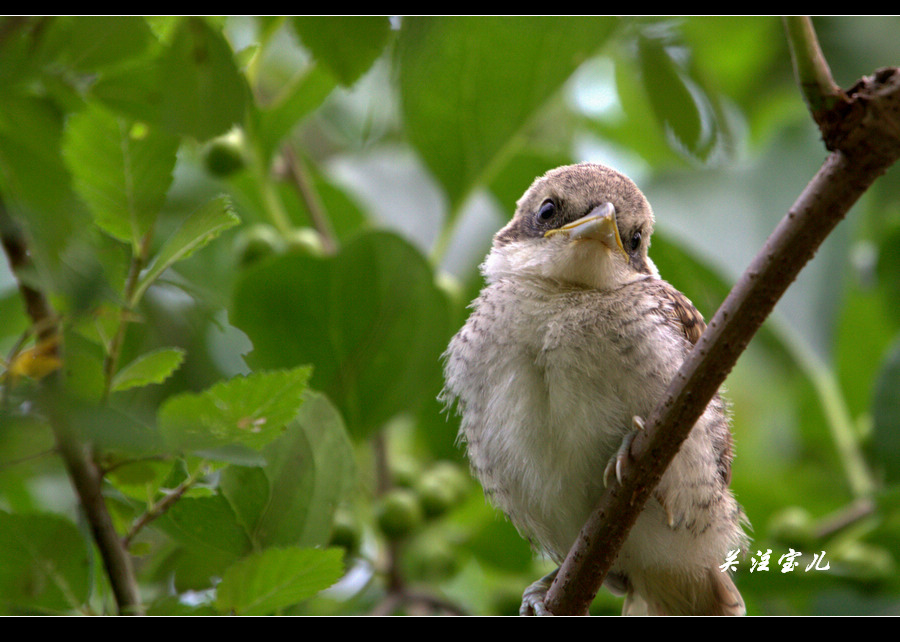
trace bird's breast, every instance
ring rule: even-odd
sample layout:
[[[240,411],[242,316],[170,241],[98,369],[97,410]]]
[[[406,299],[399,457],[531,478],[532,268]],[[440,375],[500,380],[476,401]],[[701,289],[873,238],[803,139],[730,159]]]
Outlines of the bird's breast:
[[[462,433],[472,465],[493,502],[505,512],[526,536],[541,543],[548,550],[564,555],[602,490],[602,471],[631,425],[632,416],[648,412],[648,386],[656,385],[652,371],[661,369],[645,344],[652,340],[653,324],[630,305],[596,291],[555,289],[512,282],[497,282],[483,290],[466,325],[452,341],[446,358],[447,391],[457,398],[462,412]]]

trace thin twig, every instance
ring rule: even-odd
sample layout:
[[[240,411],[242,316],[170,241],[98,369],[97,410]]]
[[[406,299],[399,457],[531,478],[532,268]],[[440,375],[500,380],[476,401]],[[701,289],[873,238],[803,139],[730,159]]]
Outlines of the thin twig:
[[[149,231],[142,240],[138,250],[138,254],[132,256],[123,296],[124,303],[119,314],[117,330],[108,348],[104,363],[104,376],[103,403],[107,402],[112,390],[112,384],[117,368],[127,328],[133,315],[134,307],[137,302],[133,300],[138,286],[140,274],[146,262],[151,240],[151,234]]]
[[[871,499],[858,499],[843,507],[838,511],[822,519],[815,529],[814,535],[817,540],[822,540],[832,536],[872,516],[876,510],[876,503]]]
[[[196,478],[193,477],[186,480],[147,510],[143,515],[135,521],[129,531],[122,539],[122,545],[126,550],[130,548],[131,543],[136,535],[145,527],[153,521],[161,516],[185,494],[196,482]]]
[[[284,145],[283,150],[283,156],[291,181],[307,209],[313,226],[319,234],[322,242],[322,246],[326,254],[333,254],[337,248],[334,234],[326,211],[318,195],[312,187],[306,169],[290,145]]]
[[[61,456],[104,563],[120,614],[139,614],[143,612],[130,557],[122,546],[102,495],[102,476],[86,445],[80,442],[60,401],[64,398],[62,370],[58,370],[42,380],[41,406],[49,420]],[[0,197],[0,237],[12,271],[16,279],[28,313],[39,339],[47,345],[48,354],[61,359],[62,349],[57,317],[44,294],[28,281],[28,277],[33,268],[23,232],[6,210],[4,202]]]

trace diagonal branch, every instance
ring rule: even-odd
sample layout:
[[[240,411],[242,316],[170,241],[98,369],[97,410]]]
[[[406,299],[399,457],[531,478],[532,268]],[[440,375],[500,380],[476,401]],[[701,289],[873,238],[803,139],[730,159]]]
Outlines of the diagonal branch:
[[[754,335],[793,280],[829,234],[868,187],[900,157],[900,69],[883,69],[859,82],[845,94],[846,100],[832,100],[832,108],[815,116],[831,155],[784,217],[711,320],[708,327],[670,385],[663,400],[646,420],[645,429],[635,437],[631,450],[633,464],[627,468],[621,485],[611,482],[566,559],[544,601],[550,612],[559,615],[577,615],[586,613],[637,516],[689,432]],[[819,84],[823,89],[834,83]],[[824,68],[817,64],[817,74]]]

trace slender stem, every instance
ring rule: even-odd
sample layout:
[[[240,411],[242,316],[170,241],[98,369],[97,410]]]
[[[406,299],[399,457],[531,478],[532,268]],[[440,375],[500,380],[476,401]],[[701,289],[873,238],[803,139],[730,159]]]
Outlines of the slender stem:
[[[804,98],[813,114],[833,107],[836,101],[845,98],[844,94],[833,79],[828,65],[819,45],[810,16],[792,16],[783,18],[796,76]]]
[[[54,401],[62,392],[51,389],[45,407],[55,434],[58,447],[86,517],[95,542],[101,554],[118,607],[119,615],[142,615],[143,610],[131,560],[116,531],[102,494],[102,478],[99,468],[92,459],[90,449],[79,441],[78,437],[68,423],[68,419]]]
[[[250,146],[250,159],[255,178],[255,182],[257,186],[267,214],[281,234],[285,234],[290,231],[292,227],[291,220],[277,191],[272,178],[268,161],[256,140],[255,132],[253,132],[249,123],[247,140],[254,141]]]
[[[786,337],[784,344],[811,381],[823,408],[823,412],[852,493],[856,498],[869,497],[876,487],[876,483],[863,455],[853,420],[841,393],[839,384],[832,372],[793,329],[783,324],[778,331]]]
[[[42,379],[39,404],[47,417],[69,477],[91,529],[92,535],[103,560],[120,614],[139,614],[143,612],[130,557],[123,547],[113,524],[102,494],[102,476],[86,445],[80,442],[76,433],[70,425],[68,414],[64,407],[63,370],[59,370]],[[49,342],[49,349],[61,358],[62,349],[57,317],[43,292],[31,286],[23,276],[33,270],[23,232],[6,210],[0,197],[0,236],[13,273],[17,279],[22,296],[26,303],[26,309],[40,339]]]
[[[56,345],[52,349],[58,357],[58,318],[43,293],[31,285],[26,277],[33,269],[26,241],[22,231],[6,210],[4,201],[0,198],[0,237],[5,254],[6,253],[11,270],[18,280],[19,292],[25,304],[26,312],[31,320],[39,342],[45,342],[49,346]]]
[[[333,254],[337,248],[335,236],[326,211],[318,195],[312,185],[305,166],[290,145],[285,145],[283,149],[283,156],[292,182],[307,209],[313,226],[320,235],[324,251],[328,254]]]
[[[116,372],[128,324],[136,306],[135,293],[138,287],[140,274],[149,253],[151,235],[149,231],[142,240],[137,253],[133,255],[125,285],[124,298],[125,303],[120,311],[118,324],[116,332],[108,348],[104,361],[104,380],[103,403],[107,401],[111,393],[112,382]]]
[[[815,537],[820,540],[830,537],[871,517],[876,512],[876,503],[870,499],[858,499],[833,514],[822,519],[815,530]]]
[[[185,480],[171,492],[167,494],[158,502],[149,507],[140,518],[136,520],[129,531],[122,539],[122,546],[127,550],[130,546],[134,538],[142,529],[153,521],[161,516],[173,505],[196,483],[198,477],[192,476]]]

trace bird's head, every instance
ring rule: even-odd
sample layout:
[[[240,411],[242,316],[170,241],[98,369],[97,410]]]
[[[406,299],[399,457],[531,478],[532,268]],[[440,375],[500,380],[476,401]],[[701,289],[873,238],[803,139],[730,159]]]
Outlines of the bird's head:
[[[519,200],[513,220],[495,235],[491,251],[483,267],[487,281],[493,281],[508,276],[544,278],[563,283],[603,290],[616,288],[645,274],[657,275],[657,270],[647,255],[654,219],[649,203],[634,183],[623,175],[603,165],[584,163],[554,169],[536,180]]]

